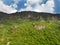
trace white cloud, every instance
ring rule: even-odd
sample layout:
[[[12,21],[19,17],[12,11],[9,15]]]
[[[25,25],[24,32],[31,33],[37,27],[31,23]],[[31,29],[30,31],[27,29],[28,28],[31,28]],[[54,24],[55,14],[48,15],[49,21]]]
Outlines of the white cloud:
[[[42,12],[46,12],[53,13],[54,11],[54,7],[53,9],[54,5],[54,0],[47,0],[47,2],[46,3],[42,3],[46,0],[25,0],[28,2],[23,5],[27,7],[25,8],[20,9],[20,11],[31,11]],[[2,0],[0,0],[0,11],[7,13],[13,13],[17,11],[15,8],[19,7],[17,5],[19,2],[20,1],[22,0],[12,0],[15,2],[13,3],[9,6],[4,4]],[[33,5],[35,6],[32,6]]]
[[[27,0],[27,3],[25,3],[25,7],[26,5],[27,7],[23,9],[23,8],[19,10],[22,11],[31,11],[42,12],[46,12],[53,13],[54,11],[53,6],[54,8],[54,0],[49,0],[45,3],[47,4],[43,4],[44,0]],[[35,5],[36,6],[32,7],[33,3]],[[42,3],[41,5],[39,4]]]
[[[0,0],[0,12],[4,12],[9,14],[12,13],[16,13],[14,12],[18,11],[10,6],[4,4],[2,0]]]
[[[20,1],[22,0],[14,0],[12,1],[15,2],[10,5],[14,8],[15,8],[19,7],[17,5],[19,2]]]
[[[32,11],[33,9],[30,5],[26,8],[22,9],[20,9],[20,13],[22,11]]]

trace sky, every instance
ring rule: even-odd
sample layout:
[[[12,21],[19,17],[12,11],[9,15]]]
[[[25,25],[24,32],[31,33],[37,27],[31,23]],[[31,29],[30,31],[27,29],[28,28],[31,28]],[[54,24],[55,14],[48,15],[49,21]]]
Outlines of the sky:
[[[54,13],[59,13],[60,15],[60,0],[0,0],[0,12],[4,12],[9,14],[12,13],[24,11],[30,11],[41,12]]]

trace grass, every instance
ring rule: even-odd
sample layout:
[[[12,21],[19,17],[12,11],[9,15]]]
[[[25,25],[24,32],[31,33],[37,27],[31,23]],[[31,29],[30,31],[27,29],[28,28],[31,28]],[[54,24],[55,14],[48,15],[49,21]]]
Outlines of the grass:
[[[0,45],[60,45],[60,22],[58,21],[48,21],[50,22],[44,21],[39,21],[33,20],[35,21],[30,20],[26,20],[18,18],[16,19],[11,18],[13,19],[11,19],[0,21],[0,24],[4,24],[3,25],[3,27],[0,27]],[[40,30],[35,28],[34,25],[41,25],[46,27],[44,29],[40,29]],[[1,26],[2,25],[0,25],[0,26]]]

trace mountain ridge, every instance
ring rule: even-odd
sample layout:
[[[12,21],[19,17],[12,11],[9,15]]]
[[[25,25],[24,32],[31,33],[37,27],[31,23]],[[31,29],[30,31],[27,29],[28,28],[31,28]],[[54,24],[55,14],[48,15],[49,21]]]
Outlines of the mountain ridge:
[[[9,13],[1,12],[0,13],[9,14],[19,13],[24,12],[32,12],[39,13],[43,13],[54,14],[60,14],[58,13],[52,13],[46,12],[42,12],[30,11],[22,11],[20,12]]]
[[[46,13],[40,12],[42,13],[30,11],[21,11],[23,12],[18,12],[10,14],[5,13],[1,12],[0,13],[0,19],[3,18],[3,19],[7,19],[12,17],[13,18],[18,18],[31,19],[40,19],[40,17],[44,18],[45,19],[49,18],[47,17],[52,18],[53,17],[59,19],[60,21],[60,14],[58,14]]]

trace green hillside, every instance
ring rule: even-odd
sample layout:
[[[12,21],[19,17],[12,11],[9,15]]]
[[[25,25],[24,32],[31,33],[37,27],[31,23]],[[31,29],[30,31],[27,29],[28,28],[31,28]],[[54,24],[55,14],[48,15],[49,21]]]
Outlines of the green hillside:
[[[60,22],[56,20],[46,20],[48,21],[41,20],[37,21],[39,20],[31,20],[16,18],[10,18],[12,19],[2,20],[0,22],[0,45],[60,45]]]

